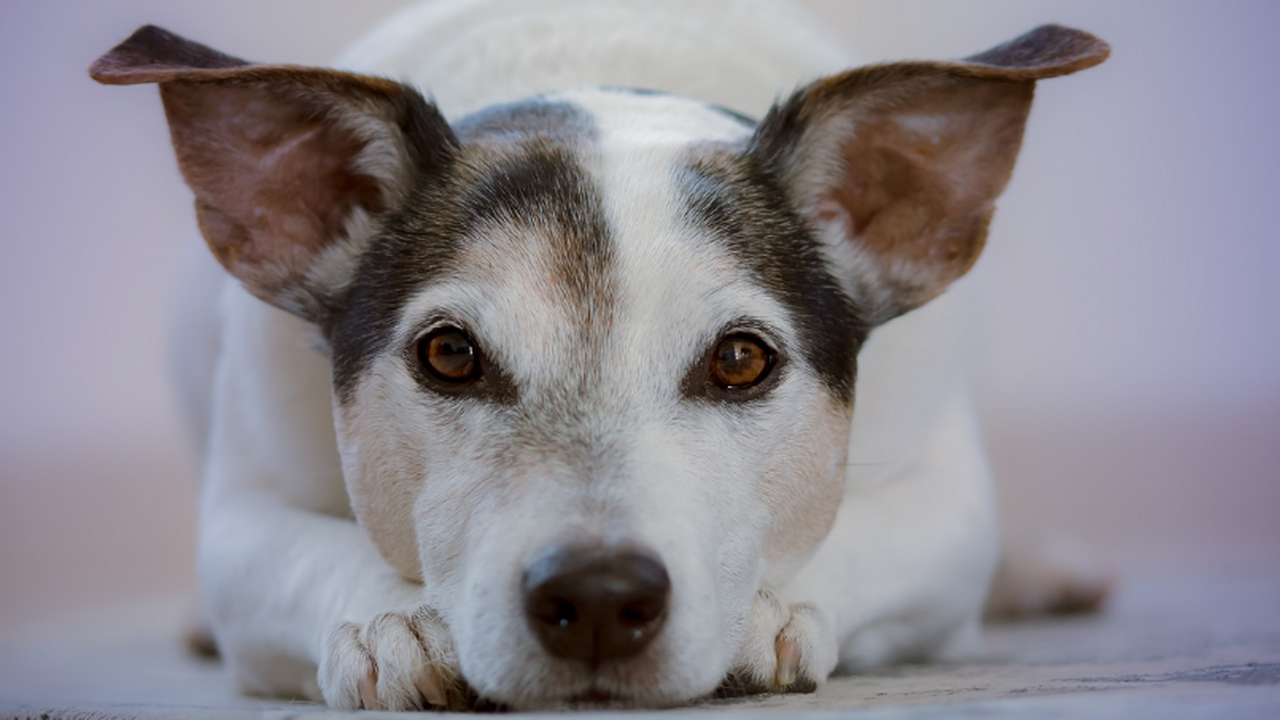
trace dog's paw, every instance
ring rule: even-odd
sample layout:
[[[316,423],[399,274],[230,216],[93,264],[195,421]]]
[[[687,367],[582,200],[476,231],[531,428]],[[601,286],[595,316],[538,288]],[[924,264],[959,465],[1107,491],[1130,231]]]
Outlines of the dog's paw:
[[[835,669],[838,657],[837,644],[824,616],[815,606],[806,603],[786,604],[767,590],[760,590],[757,595],[751,613],[746,639],[739,651],[733,667],[718,693],[721,697],[768,692],[781,693],[806,693],[815,691]]]
[[[986,620],[1011,620],[1047,615],[1060,615],[1096,612],[1103,607],[1115,584],[1113,572],[1101,560],[1079,544],[1060,537],[1038,536],[1030,540],[1004,544],[1000,563],[990,589],[984,613]]]
[[[433,611],[422,608],[412,613],[382,613],[363,625],[343,623],[334,628],[327,641],[320,662],[318,680],[324,700],[332,708],[348,710],[360,709],[377,710],[468,709],[472,701],[458,670],[454,649],[446,628]]]

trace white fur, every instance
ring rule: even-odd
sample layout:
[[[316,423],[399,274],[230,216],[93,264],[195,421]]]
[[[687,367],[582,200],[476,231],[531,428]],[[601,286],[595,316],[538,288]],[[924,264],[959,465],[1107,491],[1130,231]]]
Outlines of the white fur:
[[[360,701],[357,682],[368,670],[359,649],[386,660],[440,651],[416,647],[405,629],[424,605],[437,609],[453,640],[464,676],[482,691],[530,707],[548,706],[593,682],[543,657],[523,623],[515,593],[490,592],[490,574],[517,570],[529,550],[570,534],[625,533],[658,551],[679,591],[667,628],[649,656],[644,690],[626,677],[596,678],[597,687],[627,689],[638,703],[667,704],[705,694],[735,662],[766,679],[778,673],[775,638],[784,633],[798,645],[805,672],[821,683],[837,661],[850,668],[953,651],[972,638],[996,556],[994,498],[965,375],[973,289],[964,280],[938,300],[877,330],[861,353],[853,433],[832,457],[806,458],[802,437],[787,445],[763,431],[824,425],[815,378],[792,373],[770,401],[783,418],[735,442],[802,462],[849,463],[839,515],[827,538],[811,556],[760,559],[765,541],[752,519],[770,511],[760,498],[735,496],[733,455],[723,449],[735,431],[711,408],[695,407],[672,422],[658,411],[677,380],[654,368],[686,366],[690,354],[746,308],[785,335],[785,314],[764,292],[753,292],[728,258],[683,236],[666,214],[643,210],[675,206],[661,178],[674,157],[629,153],[630,137],[670,137],[674,153],[690,124],[705,138],[746,132],[723,116],[671,99],[668,127],[604,123],[592,173],[603,189],[611,226],[646,241],[626,244],[617,312],[628,321],[616,333],[610,373],[618,389],[594,395],[587,416],[614,436],[610,458],[645,484],[604,473],[588,495],[563,464],[529,459],[513,471],[543,483],[516,511],[484,510],[459,538],[430,523],[492,459],[484,444],[490,418],[482,408],[447,423],[424,413],[419,437],[391,438],[390,445],[450,438],[452,454],[402,458],[434,479],[415,503],[419,554],[448,556],[424,568],[425,586],[398,576],[353,521],[343,475],[359,468],[361,449],[336,443],[327,360],[315,352],[312,328],[248,295],[233,280],[221,283],[217,324],[200,327],[218,341],[188,344],[195,352],[219,352],[212,377],[188,377],[192,398],[208,397],[210,426],[200,520],[200,576],[216,634],[241,685],[257,692],[300,694],[348,707]],[[555,2],[532,6],[518,0],[465,0],[418,5],[391,19],[341,59],[343,67],[411,79],[431,92],[450,119],[489,104],[550,90],[603,83],[661,88],[757,114],[797,83],[855,64],[808,19],[765,2],[590,3],[591,10],[555,16]],[[398,330],[407,343],[434,308],[453,307],[483,335],[512,345],[495,347],[531,394],[573,371],[553,349],[569,335],[552,299],[535,298],[541,264],[534,242],[528,258],[480,258],[498,271],[435,287],[410,302]],[[371,367],[358,392],[392,404],[402,418],[422,411],[401,399],[411,384],[392,363]],[[632,101],[627,95],[565,94],[600,117],[618,117],[604,105]],[[669,337],[671,306],[687,309],[689,336]],[[484,507],[506,488],[487,478],[470,494]],[[379,681],[396,698],[419,680],[406,675]],[[374,415],[342,419],[368,433],[388,431]],[[668,347],[668,361],[635,365],[644,347]],[[556,63],[556,51],[568,43],[593,63]],[[762,581],[784,602],[774,608],[754,598]],[[735,577],[716,577],[721,562],[751,569]],[[564,525],[565,507],[581,509],[581,520]],[[222,272],[206,257],[196,274]],[[193,309],[216,301],[205,298],[183,302]],[[203,292],[209,283],[187,283],[190,292]]]

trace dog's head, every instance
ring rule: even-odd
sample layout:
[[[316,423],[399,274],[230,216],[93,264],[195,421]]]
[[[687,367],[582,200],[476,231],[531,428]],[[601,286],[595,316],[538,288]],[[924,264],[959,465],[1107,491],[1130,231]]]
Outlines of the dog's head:
[[[729,671],[756,591],[783,581],[825,538],[842,494],[858,348],[873,327],[926,302],[967,271],[980,253],[992,208],[1012,169],[1036,80],[1100,63],[1106,46],[1080,32],[1048,26],[964,62],[897,63],[850,71],[803,86],[758,123],[694,100],[621,89],[574,90],[488,109],[451,124],[415,90],[391,81],[325,70],[250,64],[148,27],[96,63],[94,77],[114,84],[159,83],[181,169],[195,193],[200,226],[214,254],[255,296],[316,324],[331,350],[335,413],[345,473],[355,514],[390,564],[424,583],[427,601],[448,622],[466,679],[483,695],[524,708],[601,697],[652,706],[707,694]]]

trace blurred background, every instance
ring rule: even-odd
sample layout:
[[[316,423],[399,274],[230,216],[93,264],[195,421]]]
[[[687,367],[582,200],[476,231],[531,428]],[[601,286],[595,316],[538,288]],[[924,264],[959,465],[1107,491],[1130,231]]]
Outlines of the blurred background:
[[[1280,42],[1280,2],[945,0],[803,1],[831,25],[863,61],[966,56],[1050,21],[1086,28],[1114,44],[1113,58],[1099,69],[1041,84],[1017,171],[1002,201],[980,269],[986,289],[978,387],[994,464],[1001,478],[1011,533],[1034,527],[1082,538],[1125,575],[1175,573],[1184,567],[1280,571],[1280,242],[1274,220],[1280,208]],[[153,22],[236,55],[266,61],[323,64],[374,22],[405,3],[395,0],[224,0],[220,2],[8,0],[0,4],[0,632],[18,632],[50,620],[91,622],[112,607],[150,608],[142,599],[180,596],[191,589],[196,464],[170,386],[166,341],[178,254],[191,227],[190,197],[176,170],[155,89],[107,89],[88,80],[87,64],[139,25]]]

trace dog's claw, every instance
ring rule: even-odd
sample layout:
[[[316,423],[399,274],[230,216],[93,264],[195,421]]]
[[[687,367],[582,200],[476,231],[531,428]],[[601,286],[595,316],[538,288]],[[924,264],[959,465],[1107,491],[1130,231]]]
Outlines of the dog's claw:
[[[438,673],[429,668],[424,668],[415,682],[415,686],[430,706],[447,706],[447,695],[444,684]]]
[[[379,700],[376,689],[376,677],[366,676],[357,681],[357,689],[360,702],[360,709],[371,710],[381,710],[385,709]]]
[[[784,635],[780,635],[776,640],[775,644],[777,661],[777,668],[775,678],[775,684],[778,689],[783,689],[792,685],[796,680],[801,658],[800,649],[795,640]]]

